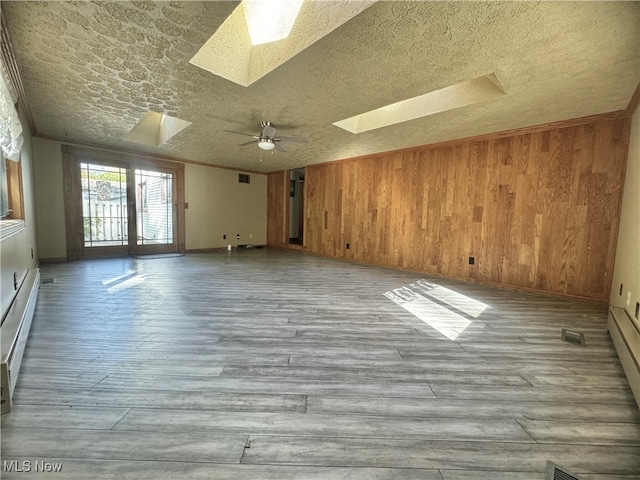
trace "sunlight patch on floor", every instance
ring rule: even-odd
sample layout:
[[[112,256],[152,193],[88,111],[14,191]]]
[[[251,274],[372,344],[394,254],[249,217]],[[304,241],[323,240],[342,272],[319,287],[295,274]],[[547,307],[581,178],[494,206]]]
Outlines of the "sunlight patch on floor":
[[[472,298],[434,283],[429,282],[424,279],[410,285],[410,287],[440,301],[445,303],[475,318],[482,314],[489,306]]]
[[[134,287],[143,283],[146,279],[146,275],[136,275],[131,277],[108,288],[107,290],[110,294],[114,294],[121,291]]]
[[[427,296],[446,304],[474,318],[478,317],[488,306],[471,298],[454,291],[425,280],[420,281],[383,293],[387,297],[452,341],[456,339],[473,322],[442,304],[427,298]]]
[[[133,270],[128,270],[122,274],[108,278],[102,280],[102,284],[106,286],[113,283],[123,279],[129,277],[135,273],[135,271]]]

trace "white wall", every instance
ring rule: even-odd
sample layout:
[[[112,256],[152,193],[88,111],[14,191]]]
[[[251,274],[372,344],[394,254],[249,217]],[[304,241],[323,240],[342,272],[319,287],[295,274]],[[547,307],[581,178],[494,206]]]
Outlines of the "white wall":
[[[36,235],[36,210],[34,192],[33,160],[32,139],[26,121],[21,117],[23,127],[24,143],[21,154],[21,167],[24,213],[24,228],[10,236],[2,240],[0,247],[0,308],[2,316],[7,312],[17,292],[14,288],[13,278],[15,273],[20,284],[29,270],[37,268],[38,262],[38,249]],[[33,259],[31,252],[33,248]]]
[[[636,109],[632,122],[630,144],[626,171],[615,263],[610,301],[611,305],[624,308],[640,327],[640,322],[635,317],[636,302],[640,302],[640,109]],[[622,295],[619,294],[620,284],[624,285]]]
[[[186,250],[195,250],[215,248],[222,248],[229,244],[233,245],[242,244],[266,245],[267,201],[267,175],[251,173],[249,184],[238,183],[238,171],[187,164],[185,168],[185,200],[189,206],[185,213]],[[236,239],[236,234],[240,234],[240,240]],[[228,237],[223,240],[223,234]]]
[[[39,138],[33,138],[35,174],[38,241],[40,257],[45,260],[66,260],[66,255],[63,180],[63,169],[61,143],[56,141]]]

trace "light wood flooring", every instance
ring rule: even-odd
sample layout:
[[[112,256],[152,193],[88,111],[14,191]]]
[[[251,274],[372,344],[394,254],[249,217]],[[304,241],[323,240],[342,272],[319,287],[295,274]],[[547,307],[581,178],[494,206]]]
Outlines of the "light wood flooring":
[[[606,329],[606,308],[585,303],[506,290],[285,251],[258,249],[168,258],[95,260],[42,266],[42,278],[55,280],[41,285],[38,304],[14,399],[14,412],[2,418],[2,478],[112,479],[355,480],[543,480],[548,459],[589,480],[640,480],[640,416]],[[562,327],[585,333],[586,348],[560,341]],[[36,465],[62,463],[62,473],[35,472]],[[30,474],[15,470],[30,464]]]

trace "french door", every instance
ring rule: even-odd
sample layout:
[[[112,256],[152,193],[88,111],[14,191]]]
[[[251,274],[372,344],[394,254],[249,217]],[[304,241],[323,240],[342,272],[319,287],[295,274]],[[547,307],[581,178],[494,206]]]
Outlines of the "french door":
[[[177,244],[175,231],[176,223],[174,219],[176,215],[176,209],[173,200],[173,173],[156,170],[150,170],[134,169],[135,197],[135,223],[134,228],[136,241],[134,251],[138,253],[154,251],[159,252],[177,252]]]
[[[179,252],[185,243],[178,240],[185,235],[180,232],[179,215],[180,196],[179,182],[183,182],[184,170],[166,162],[155,162],[151,164],[128,163],[103,157],[94,158],[82,155],[69,155],[65,162],[65,176],[67,185],[75,186],[65,198],[67,222],[67,259],[93,258]]]

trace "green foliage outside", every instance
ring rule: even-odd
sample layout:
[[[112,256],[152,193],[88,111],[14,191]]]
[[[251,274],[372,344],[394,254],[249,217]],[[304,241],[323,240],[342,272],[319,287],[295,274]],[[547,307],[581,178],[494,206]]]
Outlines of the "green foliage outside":
[[[91,170],[90,173],[85,169],[81,169],[81,175],[83,179],[88,177],[93,180],[97,180],[110,181],[114,182],[119,183],[124,180],[124,176],[117,172],[102,172]]]

